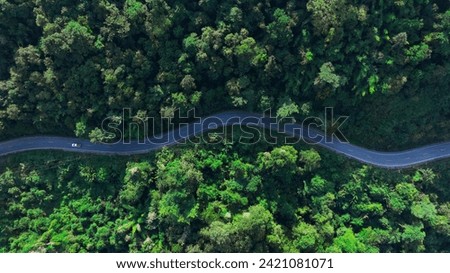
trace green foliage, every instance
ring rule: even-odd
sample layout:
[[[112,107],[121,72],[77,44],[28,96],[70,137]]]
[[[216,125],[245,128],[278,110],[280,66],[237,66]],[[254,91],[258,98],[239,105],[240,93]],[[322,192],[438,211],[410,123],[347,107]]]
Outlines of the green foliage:
[[[308,149],[310,150],[304,150],[300,151],[300,160],[303,164],[304,162],[304,166],[301,170],[306,171],[310,172],[320,167],[320,163],[321,159],[320,155],[317,151],[313,149]]]
[[[377,75],[373,75],[371,76],[370,76],[368,81],[369,87],[369,93],[371,94],[375,93],[375,92],[377,88],[377,84],[379,80],[379,77]]]
[[[86,133],[86,121],[85,119],[81,119],[80,121],[75,124],[75,135],[78,137],[84,137]]]
[[[320,71],[316,79],[314,84],[316,85],[320,85],[329,84],[333,89],[337,89],[339,87],[344,83],[345,83],[346,79],[340,76],[335,73],[335,69],[332,63],[330,62],[326,62],[328,63],[324,63],[320,68]]]
[[[151,177],[153,169],[148,162],[143,162],[139,163],[133,163],[127,164],[127,168],[125,171],[124,184],[123,188],[119,194],[119,197],[122,203],[129,205],[137,204],[140,200],[142,196],[145,196],[145,192],[149,187],[152,181],[152,177]]]
[[[421,43],[423,44],[416,45],[406,50],[406,55],[408,59],[407,60],[415,64],[419,63],[425,60],[426,59],[430,58],[431,54],[431,50],[427,44]]]
[[[349,121],[352,128],[362,128],[349,133],[350,138],[381,148],[391,145],[395,148],[447,139],[450,133],[445,123],[450,101],[447,94],[440,92],[448,87],[449,10],[441,1],[421,1],[413,5],[401,2],[359,3],[343,0],[311,0],[304,3],[224,3],[218,9],[212,1],[202,1],[190,5],[180,2],[127,0],[120,3],[106,0],[98,2],[4,2],[0,12],[1,42],[0,61],[0,131],[3,139],[25,134],[41,134],[88,135],[105,117],[120,113],[124,106],[144,111],[153,118],[168,116],[178,108],[183,111],[196,107],[202,115],[237,107],[243,110],[277,109],[282,116],[294,113],[303,105],[312,105],[309,114],[318,116],[324,105],[336,107],[336,112],[355,117]],[[415,136],[408,142],[405,137],[419,131],[416,126],[432,133]],[[73,127],[84,117],[87,134]],[[426,124],[442,124],[428,129]],[[97,139],[102,138],[98,131],[93,131]],[[415,100],[405,102],[404,95]],[[123,132],[134,137],[137,132]],[[383,122],[386,120],[401,120],[401,122]],[[378,114],[383,106],[383,115]]]
[[[318,248],[321,242],[321,237],[315,226],[307,223],[302,222],[293,228],[293,241],[292,243],[296,250],[303,252],[311,252]]]
[[[438,200],[448,200],[449,193],[431,193],[421,188],[447,182],[448,172],[439,172],[439,164],[432,171],[443,175],[429,176],[432,181],[424,184],[417,174],[431,171],[408,171],[401,173],[348,165],[333,169],[339,160],[335,155],[323,154],[311,149],[298,151],[290,146],[280,146],[267,153],[260,144],[250,150],[231,150],[224,145],[212,146],[204,144],[177,149],[164,149],[155,155],[137,158],[77,157],[63,153],[39,152],[8,157],[6,164],[11,167],[0,172],[0,199],[3,205],[0,214],[1,243],[3,252],[160,252],[168,251],[189,252],[271,252],[276,251],[303,252],[413,252],[445,250],[450,239],[449,204]],[[318,162],[327,169],[317,168]]]
[[[324,106],[333,106],[336,113],[350,116],[345,134],[350,141],[379,150],[398,150],[450,138],[449,47],[450,12],[445,1],[367,1],[329,0],[248,2],[244,1],[195,1],[191,2],[158,0],[96,1],[0,1],[0,137],[4,139],[33,134],[45,134],[89,137],[94,143],[117,140],[99,128],[104,118],[113,116],[116,123],[125,122],[118,117],[126,106],[132,108],[131,121],[148,116],[157,119],[194,108],[202,115],[233,109],[252,111],[273,108],[281,118],[302,115],[322,116]],[[450,219],[448,162],[437,163],[418,170],[385,171],[349,162],[336,155],[298,145],[240,145],[230,142],[216,145],[185,145],[148,155],[118,158],[39,152],[2,158],[0,162],[0,252],[188,252],[217,251],[384,252],[449,252]],[[123,133],[137,138],[143,135],[132,129]],[[155,132],[165,131],[156,123]]]
[[[338,236],[334,239],[333,244],[334,245],[330,246],[327,250],[330,252],[345,253],[354,253],[367,252],[366,247],[363,243],[359,241],[352,230],[353,229],[345,228],[343,229],[338,231]]]
[[[306,183],[305,184],[305,192],[312,195],[317,195],[319,196],[327,193],[328,192],[332,192],[333,190],[331,183],[330,183],[318,175],[317,175],[312,178],[310,182]]]
[[[127,0],[125,3],[126,7],[125,10],[126,15],[130,17],[130,19],[134,19],[138,16],[144,13],[144,6],[141,2],[134,0]]]
[[[431,223],[435,223],[437,211],[435,205],[430,201],[428,196],[426,196],[421,200],[413,203],[411,207],[411,211],[412,215],[413,215],[419,219],[421,219]]]
[[[279,148],[276,148],[270,152],[261,153],[258,155],[258,159],[259,167],[263,170],[269,171],[284,181],[289,181],[292,176],[296,173],[297,169],[297,164],[298,154],[294,147],[290,146],[283,146]]]
[[[289,118],[293,117],[294,114],[298,114],[299,112],[299,108],[297,104],[292,101],[293,100],[287,99],[289,100],[284,101],[278,109],[276,115],[277,113],[277,117],[282,118]]]
[[[273,12],[274,21],[267,25],[267,30],[269,37],[273,43],[282,46],[286,46],[292,41],[293,35],[291,28],[293,24],[292,20],[286,13],[283,9],[278,8]]]
[[[405,225],[403,228],[403,233],[402,231],[401,237],[402,243],[403,241],[406,246],[406,251],[410,251],[414,252],[423,251],[425,249],[423,244],[426,233],[422,231],[423,227],[422,225],[417,226],[415,225]]]
[[[231,223],[214,222],[208,227],[200,231],[200,233],[204,238],[205,250],[209,251],[224,252],[264,252],[269,250],[267,247],[268,236],[272,235],[274,225],[272,216],[270,212],[260,205],[257,205],[249,207],[248,211],[234,217]]]
[[[347,4],[345,0],[333,0],[329,1],[321,0],[309,0],[306,5],[308,12],[312,13],[312,23],[314,27],[315,32],[319,34],[328,35],[329,40],[335,35],[336,31],[340,31],[345,21],[357,13],[356,9],[352,6]]]
[[[89,137],[90,141],[94,143],[99,142],[107,142],[108,138],[109,139],[107,134],[101,129],[97,127],[98,128],[95,128],[89,132]]]

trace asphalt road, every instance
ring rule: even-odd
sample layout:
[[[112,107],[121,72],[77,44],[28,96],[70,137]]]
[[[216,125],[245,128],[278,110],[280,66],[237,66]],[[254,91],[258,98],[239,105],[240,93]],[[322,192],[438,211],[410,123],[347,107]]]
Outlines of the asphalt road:
[[[179,144],[195,136],[199,136],[210,130],[232,125],[241,127],[251,134],[250,127],[259,127],[298,138],[312,145],[317,145],[361,162],[379,167],[396,169],[405,168],[436,160],[450,157],[450,142],[440,143],[398,152],[382,152],[370,150],[341,141],[336,138],[326,139],[324,133],[313,129],[304,128],[299,124],[291,123],[281,127],[273,123],[268,119],[259,114],[243,112],[226,112],[202,118],[198,121],[175,130],[169,131],[159,136],[150,138],[141,143],[135,142],[110,144],[92,143],[88,140],[75,138],[44,136],[39,136],[19,138],[0,143],[0,156],[21,152],[35,150],[59,150],[73,152],[109,155],[129,155],[146,153],[167,146]],[[71,143],[80,143],[81,147],[73,148]]]

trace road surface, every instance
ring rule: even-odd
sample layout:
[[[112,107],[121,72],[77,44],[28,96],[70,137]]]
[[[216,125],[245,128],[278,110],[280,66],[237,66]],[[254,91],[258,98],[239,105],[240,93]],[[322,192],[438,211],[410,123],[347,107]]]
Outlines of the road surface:
[[[450,142],[435,144],[398,152],[381,152],[366,149],[346,142],[342,142],[336,138],[326,139],[324,133],[317,130],[305,128],[295,123],[287,124],[281,128],[260,114],[241,112],[225,112],[207,117],[178,129],[169,131],[157,137],[153,137],[139,143],[135,141],[130,143],[118,143],[112,144],[92,143],[88,140],[76,138],[45,136],[24,137],[11,140],[0,143],[0,156],[21,152],[35,150],[59,150],[73,152],[109,155],[129,155],[146,153],[167,146],[178,144],[194,136],[198,136],[209,130],[232,125],[250,127],[254,126],[299,138],[312,145],[317,145],[364,163],[384,168],[400,169],[418,165],[436,160],[450,157]],[[72,147],[72,143],[80,143],[81,147]]]

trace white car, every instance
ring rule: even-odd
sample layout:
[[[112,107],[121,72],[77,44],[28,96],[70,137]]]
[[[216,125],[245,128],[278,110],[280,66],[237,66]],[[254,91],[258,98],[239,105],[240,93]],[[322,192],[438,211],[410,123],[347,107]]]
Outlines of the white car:
[[[73,143],[70,145],[74,148],[80,148],[81,146],[81,144],[79,143]]]

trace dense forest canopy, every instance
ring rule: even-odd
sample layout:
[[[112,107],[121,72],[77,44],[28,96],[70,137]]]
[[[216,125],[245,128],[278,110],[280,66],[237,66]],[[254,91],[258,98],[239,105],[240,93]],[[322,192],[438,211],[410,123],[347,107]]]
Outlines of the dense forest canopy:
[[[0,130],[2,138],[33,133],[45,133],[87,136],[107,116],[120,116],[124,107],[130,107],[135,115],[154,117],[167,116],[177,109],[184,111],[195,107],[201,115],[235,108],[259,112],[271,108],[282,114],[297,115],[321,115],[324,106],[331,106],[351,118],[348,124],[351,139],[378,148],[399,148],[450,138],[449,111],[450,105],[449,78],[449,53],[450,12],[448,1],[413,0],[381,1],[320,0],[302,1],[221,1],[210,0],[194,1],[133,0],[121,1],[38,1],[2,0],[0,4],[0,106]]]
[[[122,157],[116,158],[68,155],[54,152],[35,152],[8,157],[2,164],[9,166],[0,172],[0,229],[0,252],[250,252],[450,252],[450,193],[448,185],[450,174],[447,162],[437,163],[430,167],[400,172],[383,170],[360,165],[324,151],[318,152],[310,147],[274,146],[260,144],[251,147],[236,143],[212,145],[205,143],[201,145],[165,149],[155,154],[131,158]]]
[[[450,2],[445,0],[319,0],[299,1],[265,0],[201,0],[195,1],[173,0],[79,1],[57,0],[0,0],[0,140],[34,134],[68,135],[100,140],[105,137],[98,128],[105,117],[120,117],[124,108],[130,108],[136,117],[169,117],[176,111],[186,112],[194,107],[200,116],[233,109],[261,112],[270,108],[280,116],[323,116],[324,107],[335,107],[335,113],[350,116],[344,130],[348,139],[369,148],[394,150],[450,139]],[[167,149],[145,156],[116,158],[84,156],[51,152],[34,152],[0,159],[0,251],[85,252],[167,251],[178,252],[324,251],[333,252],[450,252],[450,170],[448,161],[400,172],[382,170],[358,164],[309,146],[223,143],[213,145],[204,143]]]

